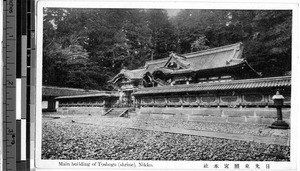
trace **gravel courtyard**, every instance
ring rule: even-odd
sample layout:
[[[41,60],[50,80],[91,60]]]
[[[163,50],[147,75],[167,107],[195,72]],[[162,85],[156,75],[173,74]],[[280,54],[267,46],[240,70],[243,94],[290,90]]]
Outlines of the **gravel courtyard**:
[[[272,137],[276,136],[283,137],[289,136],[289,130],[277,131],[271,129],[264,125],[255,125],[199,122],[190,122],[178,119],[158,119],[147,117],[111,118],[105,116],[95,115],[61,115],[53,113],[49,114],[45,113],[43,117],[42,155],[42,159],[63,159],[96,160],[175,160],[191,160],[226,161],[290,161],[290,148],[289,146],[242,141],[218,138],[179,134],[157,131],[143,130],[143,127],[164,128],[175,128],[207,131]],[[141,129],[132,129],[132,127],[137,127]]]

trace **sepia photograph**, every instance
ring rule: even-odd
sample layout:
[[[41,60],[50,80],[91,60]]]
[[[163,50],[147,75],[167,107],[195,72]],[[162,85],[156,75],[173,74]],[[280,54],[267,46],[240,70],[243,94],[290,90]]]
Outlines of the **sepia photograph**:
[[[154,165],[146,161],[221,161],[274,162],[284,163],[291,161],[291,130],[292,41],[293,11],[289,9],[246,9],[140,8],[87,8],[43,7],[42,22],[42,50],[41,125],[41,143],[40,158],[44,161],[62,160],[57,166],[82,166],[89,165],[88,160],[107,161],[137,161],[137,163],[123,162],[123,165],[139,165],[133,167],[150,168]],[[98,166],[112,165],[112,163],[98,162]],[[270,169],[268,164],[261,166],[265,169]],[[68,160],[84,161],[75,163]]]

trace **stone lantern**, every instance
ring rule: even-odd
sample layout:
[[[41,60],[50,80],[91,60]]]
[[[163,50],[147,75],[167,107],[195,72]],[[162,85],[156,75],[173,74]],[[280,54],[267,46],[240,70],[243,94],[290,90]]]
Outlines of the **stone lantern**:
[[[274,104],[277,110],[277,120],[274,122],[273,122],[271,126],[269,126],[270,128],[277,129],[289,129],[289,125],[284,121],[282,119],[282,109],[284,98],[281,94],[280,95],[278,90],[276,94],[276,96],[275,94],[272,98],[274,102]]]

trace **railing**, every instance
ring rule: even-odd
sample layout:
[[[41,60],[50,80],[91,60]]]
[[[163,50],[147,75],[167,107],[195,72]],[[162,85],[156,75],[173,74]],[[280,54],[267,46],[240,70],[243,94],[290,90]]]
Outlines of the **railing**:
[[[104,107],[104,103],[61,103],[60,102],[59,107]]]
[[[112,105],[111,106],[111,107],[116,108],[125,108],[123,107],[130,108],[136,106],[132,104],[114,104]]]
[[[197,107],[226,107],[230,108],[243,107],[274,107],[274,103],[272,99],[272,95],[262,94],[239,94],[235,95],[212,95],[208,96],[203,95],[203,96],[199,95],[187,96],[170,96],[160,97],[162,96],[156,97],[144,97],[138,100],[137,99],[138,103],[134,106],[141,107]],[[290,108],[291,103],[290,96],[285,94],[286,98],[284,102],[284,107]]]
[[[126,110],[122,112],[119,116],[120,117],[128,117],[128,115],[129,109],[126,109]]]
[[[103,115],[107,115],[108,114],[112,111],[113,111],[113,108],[110,108],[110,109],[103,114]]]

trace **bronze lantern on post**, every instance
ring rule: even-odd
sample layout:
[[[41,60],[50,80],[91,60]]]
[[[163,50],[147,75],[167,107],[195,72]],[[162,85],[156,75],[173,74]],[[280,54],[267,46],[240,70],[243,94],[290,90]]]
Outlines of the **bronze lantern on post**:
[[[277,129],[289,129],[289,125],[284,121],[282,119],[282,110],[284,98],[281,94],[280,95],[278,90],[276,94],[276,96],[275,94],[272,98],[274,102],[274,104],[277,110],[277,120],[274,122],[273,122],[271,126],[269,126],[270,128]]]

